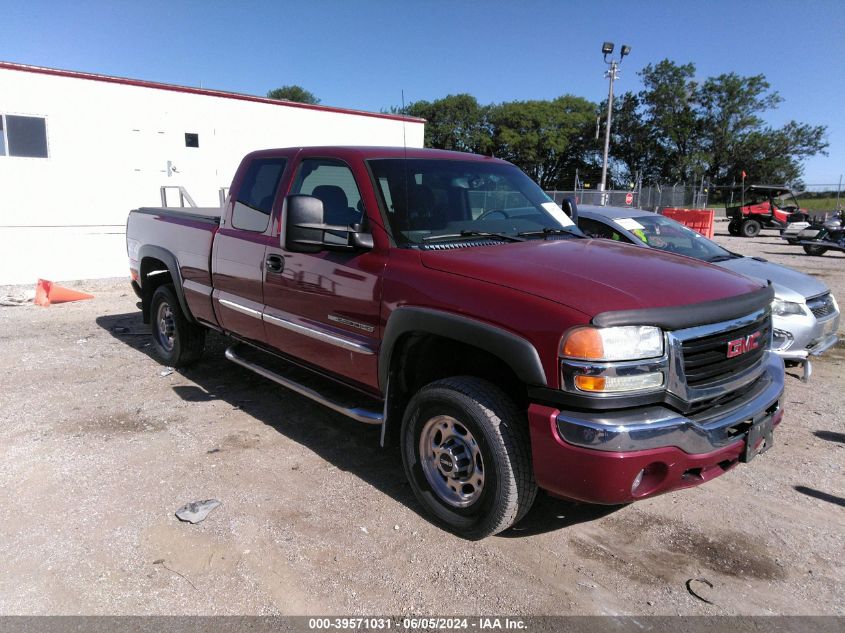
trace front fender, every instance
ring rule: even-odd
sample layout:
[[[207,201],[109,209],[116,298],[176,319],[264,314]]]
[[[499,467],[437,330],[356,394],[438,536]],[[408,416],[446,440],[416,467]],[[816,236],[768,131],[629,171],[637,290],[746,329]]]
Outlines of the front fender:
[[[379,354],[378,380],[380,389],[386,393],[390,364],[395,344],[405,334],[415,332],[432,334],[469,344],[484,350],[499,358],[511,368],[519,379],[527,385],[536,386],[547,386],[547,379],[538,352],[531,342],[511,332],[487,323],[468,317],[429,308],[415,307],[401,307],[394,310],[390,316],[385,329]]]

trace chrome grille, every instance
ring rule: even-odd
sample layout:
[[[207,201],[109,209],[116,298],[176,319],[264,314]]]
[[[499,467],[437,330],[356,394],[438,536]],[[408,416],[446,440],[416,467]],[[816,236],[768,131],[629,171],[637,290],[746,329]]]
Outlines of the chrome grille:
[[[683,364],[687,387],[702,388],[721,381],[730,375],[742,372],[760,363],[761,358],[770,344],[771,332],[771,317],[769,313],[765,313],[758,319],[749,324],[710,335],[686,340],[682,342]],[[760,332],[759,347],[728,359],[728,342],[744,338],[758,331]]]
[[[835,307],[832,296],[828,292],[827,294],[808,300],[807,305],[816,318],[819,319],[829,316],[835,313]]]

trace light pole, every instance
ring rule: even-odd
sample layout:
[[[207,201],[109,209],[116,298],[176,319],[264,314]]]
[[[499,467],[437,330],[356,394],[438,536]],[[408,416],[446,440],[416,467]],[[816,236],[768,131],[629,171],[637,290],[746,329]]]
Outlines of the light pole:
[[[608,55],[612,55],[614,48],[614,43],[610,42],[604,42],[602,46],[602,51],[605,62],[609,67],[605,74],[609,79],[608,105],[603,160],[602,176],[601,180],[600,189],[603,193],[606,188],[606,184],[610,138],[612,114],[613,100],[613,86],[614,82],[618,77],[618,67],[624,57],[630,53],[631,48],[627,45],[622,45],[620,52],[620,56],[618,60],[612,59],[608,62]],[[607,197],[602,193],[602,205],[606,204]]]

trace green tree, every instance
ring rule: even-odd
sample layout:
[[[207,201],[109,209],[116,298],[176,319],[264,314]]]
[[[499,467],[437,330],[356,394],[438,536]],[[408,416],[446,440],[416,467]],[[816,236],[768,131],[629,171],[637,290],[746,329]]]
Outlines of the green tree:
[[[816,126],[790,121],[779,129],[767,128],[750,132],[735,149],[724,177],[723,183],[740,182],[742,170],[747,173],[747,182],[770,183],[787,183],[800,189],[803,172],[801,162],[808,157],[819,154],[826,155],[826,126]]]
[[[490,107],[489,122],[492,133],[492,148],[496,156],[513,162],[545,189],[567,188],[571,185],[570,176],[575,170],[588,164],[590,155],[595,153],[595,143],[593,139],[596,105],[588,100],[570,95],[564,95],[551,101],[541,100],[507,102]]]
[[[763,75],[745,76],[728,73],[696,82],[694,64],[680,65],[667,59],[653,65],[649,64],[640,72],[644,89],[637,94],[625,93],[614,106],[612,158],[630,177],[639,172],[647,179],[672,183],[688,182],[705,176],[714,185],[728,185],[741,181],[741,173],[745,170],[750,181],[795,183],[801,176],[803,159],[826,151],[826,127],[791,122],[777,129],[765,125],[762,114],[777,107],[782,100]]]
[[[487,119],[488,108],[479,104],[476,98],[468,94],[456,94],[432,101],[419,101],[409,104],[405,109],[405,114],[426,119],[425,132],[425,146],[434,148],[484,154],[488,153],[491,145],[491,136]]]
[[[638,174],[645,181],[660,181],[663,167],[663,151],[651,124],[642,117],[642,102],[639,96],[631,92],[626,92],[614,100],[610,148],[611,164],[618,163],[612,171],[615,175],[614,180],[632,182]],[[606,112],[606,102],[599,107],[602,113]]]
[[[685,182],[691,179],[701,159],[702,147],[702,127],[698,111],[698,84],[694,81],[695,68],[693,64],[679,65],[666,59],[655,65],[648,64],[640,73],[644,87],[638,96],[643,108],[643,115],[659,148],[660,158],[660,175],[663,180]]]
[[[707,173],[713,182],[723,182],[729,177],[737,175],[737,169],[741,174],[742,168],[735,164],[735,158],[741,151],[741,146],[749,140],[749,135],[760,131],[765,124],[759,115],[768,110],[775,108],[782,100],[776,92],[770,90],[770,86],[763,75],[742,77],[734,73],[728,73],[704,80],[699,90],[700,114],[703,132],[702,137],[707,163]]]
[[[283,100],[296,102],[315,105],[320,103],[320,99],[315,96],[314,94],[298,85],[287,85],[267,92],[267,98],[279,100]]]

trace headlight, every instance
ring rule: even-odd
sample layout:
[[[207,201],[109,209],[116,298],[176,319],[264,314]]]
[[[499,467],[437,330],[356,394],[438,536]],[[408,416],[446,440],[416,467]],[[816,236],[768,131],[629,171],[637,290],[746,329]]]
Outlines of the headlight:
[[[795,302],[785,301],[778,299],[774,299],[772,303],[772,314],[776,316],[803,315],[807,314],[803,304]]]
[[[634,360],[661,357],[664,349],[663,334],[659,327],[647,326],[627,326],[604,328],[587,326],[573,329],[565,335],[560,344],[560,355],[565,358],[605,362]]]

